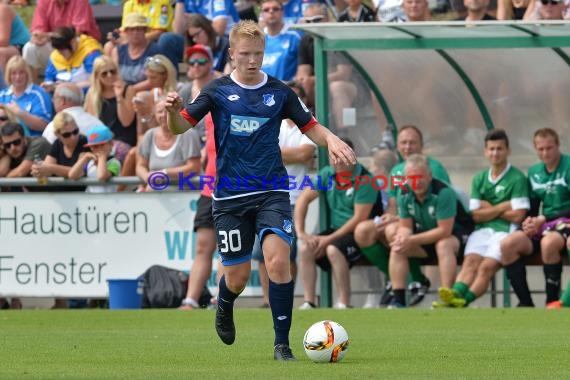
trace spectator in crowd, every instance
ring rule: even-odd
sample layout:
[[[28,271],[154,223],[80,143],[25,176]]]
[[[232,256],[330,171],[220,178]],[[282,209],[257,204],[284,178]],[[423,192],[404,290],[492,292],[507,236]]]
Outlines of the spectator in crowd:
[[[404,9],[405,0],[372,0],[371,2],[374,7],[375,12],[376,16],[376,20],[382,22],[399,22],[412,21],[407,18]],[[417,3],[417,0],[411,0]]]
[[[145,36],[148,41],[156,41],[160,52],[169,58],[176,69],[183,56],[184,44],[184,38],[178,34],[172,33],[173,15],[173,9],[171,4],[171,0],[127,0],[123,7],[123,26],[129,14],[136,13],[143,15],[146,19],[148,28],[146,31]]]
[[[299,242],[300,269],[304,290],[304,302],[299,309],[310,309],[316,307],[316,282],[317,278],[316,265],[332,273],[338,296],[335,308],[344,309],[350,306],[350,278],[349,269],[364,257],[354,239],[354,230],[358,224],[374,215],[381,214],[381,195],[371,186],[372,176],[360,163],[350,164],[339,163],[321,169],[317,178],[313,180],[313,186],[304,187],[297,200],[295,206],[294,224]],[[309,204],[320,196],[324,196],[328,209],[332,210],[330,223],[323,232],[316,235],[305,230],[305,221]],[[354,181],[357,176],[369,176],[369,183],[356,187]],[[344,140],[348,145],[353,144],[348,140]]]
[[[0,71],[5,73],[5,67],[8,60],[15,55],[19,55],[22,48],[30,39],[30,34],[28,29],[19,15],[18,15],[10,4],[0,3]]]
[[[212,25],[217,34],[221,36],[228,35],[233,25],[237,23],[240,19],[239,15],[235,6],[233,0],[206,0],[199,2],[192,0],[176,0],[174,19],[174,32],[183,36],[186,31],[186,16],[189,14],[200,14],[212,21]]]
[[[535,0],[498,0],[497,17],[498,20],[527,20],[531,18],[534,13],[535,5]]]
[[[332,122],[339,128],[344,127],[342,115],[344,108],[351,107],[358,93],[357,87],[352,80],[352,65],[339,54],[334,52],[329,54],[329,70],[327,75],[333,118]],[[314,108],[315,104],[314,49],[314,42],[313,38],[310,34],[306,34],[302,37],[298,51],[299,51],[297,72],[295,76],[295,81],[301,84],[305,92],[308,107]],[[323,4],[310,4],[305,10],[304,22],[329,22],[328,12],[327,7]]]
[[[362,2],[362,0],[346,0],[347,6],[343,11],[339,13],[338,22],[372,22],[376,21],[376,15],[374,11],[367,5]]]
[[[147,40],[145,32],[149,29],[146,18],[141,13],[130,13],[124,17],[123,23],[121,28],[124,34],[124,43],[118,45],[113,48],[111,54],[113,60],[120,70],[120,76],[127,85],[133,85],[136,91],[148,90],[150,86],[147,80],[144,67],[147,58],[160,53],[160,50],[156,42]]]
[[[434,302],[434,306],[465,307],[484,294],[488,287],[492,278],[501,267],[501,259],[500,242],[521,223],[530,207],[530,202],[528,196],[528,183],[525,175],[518,169],[512,166],[507,160],[510,153],[508,137],[504,131],[499,129],[490,130],[485,138],[485,156],[491,164],[490,168],[476,174],[472,179],[470,206],[471,214],[475,223],[475,231],[469,236],[465,248],[465,258],[460,271],[452,288],[441,287],[438,292],[441,303]]]
[[[168,127],[164,101],[160,100],[155,106],[155,117],[159,124],[157,128],[152,128],[146,132],[138,148],[136,171],[137,176],[146,184],[138,188],[144,192],[153,191],[152,187],[148,185],[149,177],[153,172],[161,172],[174,179],[178,179],[181,172],[185,177],[192,173],[200,173],[200,140],[197,131],[193,130],[182,135],[174,135]]]
[[[189,81],[183,85],[179,92],[183,100],[184,104],[186,104],[196,97],[204,86],[212,80],[221,76],[220,72],[214,70],[213,65],[214,60],[212,52],[209,46],[198,44],[192,46],[187,48],[185,54],[188,66],[187,75]]]
[[[26,62],[31,66],[33,74],[33,81],[37,82],[39,74],[44,72],[50,55],[52,51],[52,47],[50,41],[50,33],[55,31],[58,27],[67,26],[73,26],[78,35],[86,34],[94,38],[95,40],[100,41],[101,37],[100,31],[95,19],[93,13],[89,0],[37,0],[37,4],[34,13],[30,29],[32,36],[30,41],[24,45],[22,54]]]
[[[83,91],[74,83],[66,83],[64,82],[57,85],[54,92],[53,99],[55,111],[58,113],[64,110],[68,114],[72,116],[80,130],[80,134],[87,135],[89,129],[102,123],[99,119],[85,111],[83,107]],[[42,136],[52,144],[58,136],[54,133],[53,122],[50,122],[44,130]]]
[[[77,161],[81,153],[89,151],[83,146],[88,143],[86,137],[82,135],[73,117],[69,114],[65,112],[60,112],[53,118],[53,126],[54,132],[57,138],[53,143],[49,152],[41,164],[33,163],[31,171],[32,175],[39,178],[54,176],[58,177],[69,178],[69,172],[71,168]],[[60,186],[58,187],[50,187],[50,191],[58,192],[67,191],[85,191],[85,186]]]
[[[266,36],[264,58],[261,69],[266,73],[282,81],[288,81],[294,79],[298,64],[298,52],[300,41],[299,34],[293,31],[288,31],[283,19],[283,6],[279,0],[262,0],[261,5],[261,11],[264,16],[263,20],[265,25],[264,31]]]
[[[27,177],[31,176],[31,168],[35,159],[39,159],[43,160],[50,149],[50,143],[41,137],[29,137],[25,136],[24,129],[20,124],[13,122],[8,122],[0,129],[0,136],[3,148],[10,160],[8,168],[4,168],[4,172],[0,172],[0,177],[14,178],[21,177]],[[6,188],[5,186],[4,190],[9,190],[13,192],[19,192],[23,191],[23,187],[16,187]],[[35,189],[31,188],[27,191],[34,191]]]
[[[23,128],[26,136],[37,136],[41,135],[46,126],[53,116],[53,108],[52,101],[48,93],[39,86],[32,82],[32,75],[29,67],[21,56],[18,55],[11,57],[6,66],[5,80],[9,87],[0,91],[0,104],[5,104],[11,111]]]
[[[486,21],[495,20],[497,19],[487,13],[487,9],[489,5],[489,0],[463,0],[467,13],[466,17],[461,17],[456,20],[461,21]]]
[[[120,161],[113,156],[113,135],[109,128],[104,125],[100,125],[91,128],[87,134],[87,142],[84,146],[90,148],[90,152],[83,153],[69,171],[68,176],[71,179],[78,179],[82,177],[95,178],[102,183],[108,181],[111,177],[119,175],[121,166]],[[91,185],[86,188],[86,193],[107,193],[116,192],[116,185]]]
[[[397,147],[398,153],[403,161],[392,168],[389,176],[390,180],[405,176],[405,162],[412,154],[421,154],[423,149],[423,135],[420,129],[413,125],[405,125],[399,128],[397,139]],[[419,264],[416,259],[411,259],[409,263],[409,268],[412,280],[408,287],[411,295],[408,305],[413,306],[422,301],[427,293],[431,284],[427,277],[422,272]],[[400,191],[400,186],[392,186],[391,183],[388,192],[388,207],[379,224],[378,229],[385,229],[385,236],[394,235],[398,226],[398,211],[397,198]],[[427,156],[427,160],[432,176],[438,180],[450,184],[451,182],[448,172],[440,162],[431,157]],[[392,284],[387,282],[386,287],[387,293],[383,298],[386,302],[391,299]]]
[[[131,147],[137,145],[137,135],[135,113],[132,102],[134,94],[134,87],[125,85],[118,75],[118,67],[110,57],[106,56],[101,56],[95,59],[93,67],[93,72],[90,79],[91,85],[85,97],[85,110],[100,120],[112,130],[116,140],[122,141]]]
[[[426,0],[402,0],[402,8],[405,14],[406,20],[412,22],[427,21],[431,19],[428,1]]]
[[[170,60],[164,55],[158,54],[147,58],[144,66],[150,91],[138,91],[133,99],[133,103],[137,121],[137,142],[140,142],[145,133],[150,129],[157,126],[157,121],[154,116],[154,106],[164,95],[177,89],[176,71]],[[123,161],[121,176],[132,176],[136,174],[136,158],[137,150],[133,147],[129,151]],[[122,184],[117,190],[123,191],[128,188]]]
[[[567,12],[569,5],[563,0],[543,0],[539,2],[535,0],[534,4],[535,4],[533,15],[530,16],[529,19],[542,20],[561,20],[565,19],[565,15],[568,15],[567,20],[569,16]]]
[[[299,128],[289,119],[284,119],[281,124],[279,138],[279,143],[282,159],[288,174],[296,187],[289,191],[291,208],[292,213],[294,216],[294,207],[301,193],[299,186],[308,175],[315,155],[315,144],[300,132]],[[254,248],[253,259],[258,261],[258,270],[263,293],[263,306],[269,306],[269,297],[268,293],[269,281],[265,265],[262,250],[257,238]],[[291,248],[290,260],[291,276],[295,281],[297,270],[296,260],[297,254],[297,240],[294,238]],[[289,87],[292,88],[302,99],[302,87],[296,87],[294,83],[288,83]]]
[[[229,49],[229,40],[227,36],[217,34],[213,28],[211,21],[201,14],[189,14],[187,18],[188,25],[186,31],[187,41],[187,45],[191,46],[195,44],[199,44],[207,46],[212,50],[213,56],[213,69],[221,73],[228,73],[231,71],[228,64],[229,60],[228,47]]]
[[[399,221],[395,234],[386,234],[390,245],[389,271],[393,290],[394,298],[390,304],[390,308],[406,307],[406,278],[409,272],[408,259],[412,257],[421,258],[424,263],[438,263],[442,287],[451,287],[455,279],[457,264],[457,259],[464,237],[472,231],[472,221],[471,217],[458,199],[454,190],[445,183],[433,178],[426,155],[414,154],[407,158],[405,164],[405,175],[407,179],[405,189],[400,192],[397,200]]]
[[[98,41],[87,35],[77,35],[73,27],[60,27],[51,34],[50,40],[54,50],[49,57],[42,85],[48,92],[53,92],[57,82],[72,82],[77,84],[81,88],[86,91],[90,84],[89,79],[93,69],[93,61],[102,54],[102,49]]]
[[[531,208],[528,217],[522,222],[522,230],[517,230],[501,241],[501,248],[502,262],[512,286],[519,300],[519,306],[528,307],[534,306],[528,286],[525,265],[522,257],[540,253],[544,265],[544,270],[547,305],[560,299],[562,266],[561,255],[565,251],[567,239],[570,233],[566,223],[570,222],[567,218],[570,207],[570,190],[567,184],[570,183],[570,156],[560,153],[560,140],[557,132],[549,128],[543,128],[536,131],[533,139],[534,147],[540,162],[529,168],[528,177],[530,184],[530,194]]]

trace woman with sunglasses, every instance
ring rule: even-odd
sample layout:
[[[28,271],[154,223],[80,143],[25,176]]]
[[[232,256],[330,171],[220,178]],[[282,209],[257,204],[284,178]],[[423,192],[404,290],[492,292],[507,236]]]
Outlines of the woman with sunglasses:
[[[225,36],[221,36],[216,33],[212,25],[212,22],[204,16],[200,14],[189,14],[187,20],[187,28],[186,33],[188,46],[199,44],[207,46],[211,49],[213,56],[213,70],[223,73],[228,73],[232,71],[228,64],[228,57],[229,39]]]
[[[175,68],[169,59],[165,55],[158,54],[151,57],[146,58],[144,67],[148,85],[150,86],[150,91],[138,91],[133,98],[132,104],[136,115],[137,123],[137,141],[141,141],[142,137],[148,130],[157,125],[157,121],[154,116],[154,108],[156,104],[166,93],[177,90],[177,76]],[[121,169],[121,176],[131,176],[135,175],[136,165],[136,150],[133,146],[129,151],[124,160]],[[127,187],[119,184],[118,191],[125,191]]]
[[[111,58],[107,56],[102,56],[95,59],[93,67],[93,72],[91,76],[91,86],[87,93],[84,106],[85,110],[100,120],[112,130],[116,140],[122,141],[132,147],[136,145],[137,141],[135,111],[132,104],[132,100],[134,95],[134,88],[125,84],[120,78],[118,74],[118,68]]]
[[[0,92],[0,104],[5,104],[17,118],[19,123],[24,129],[26,136],[41,136],[43,131],[49,122],[53,117],[53,106],[52,101],[48,93],[41,87],[33,83],[31,69],[20,55],[11,57],[6,66],[5,81],[9,87]]]
[[[35,177],[47,177],[54,176],[68,178],[70,169],[77,161],[80,154],[89,150],[83,146],[88,143],[86,137],[79,133],[79,129],[73,117],[63,111],[55,116],[53,121],[54,131],[57,137],[51,147],[51,149],[41,164],[32,164],[31,174]],[[65,191],[77,191],[84,192],[86,187],[78,186],[62,186],[60,187],[50,187],[50,191],[64,192]]]

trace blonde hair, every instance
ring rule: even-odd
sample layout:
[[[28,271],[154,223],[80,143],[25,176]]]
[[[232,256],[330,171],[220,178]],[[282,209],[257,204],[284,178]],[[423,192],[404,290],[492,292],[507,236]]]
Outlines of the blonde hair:
[[[68,125],[72,125],[77,128],[77,125],[74,119],[71,115],[67,113],[62,111],[62,112],[57,113],[53,120],[53,129],[56,133],[63,128]]]
[[[148,70],[158,72],[162,74],[166,73],[166,77],[164,85],[162,89],[163,93],[167,94],[165,93],[176,91],[177,85],[177,73],[176,69],[170,60],[165,56],[161,54],[157,54],[151,57],[148,57],[143,67]],[[164,70],[157,70],[156,67],[160,67]]]
[[[15,55],[10,58],[7,63],[5,68],[5,72],[4,76],[6,84],[10,85],[12,84],[10,79],[11,71],[17,69],[24,69],[27,74],[27,81],[26,86],[32,85],[32,73],[30,68],[21,55]]]
[[[90,87],[87,93],[86,97],[89,101],[90,105],[89,109],[91,114],[94,116],[99,117],[102,109],[102,92],[103,90],[100,78],[100,73],[102,69],[108,66],[112,66],[113,69],[118,71],[118,67],[112,59],[111,57],[104,55],[98,57],[94,60],[93,67],[93,71],[90,77]]]
[[[242,20],[232,27],[229,38],[230,42],[230,47],[235,47],[239,39],[246,38],[256,40],[262,40],[265,44],[265,34],[257,23],[251,20]]]
[[[413,168],[424,167],[429,171],[427,172],[431,172],[428,162],[426,155],[416,153],[411,155],[406,159],[405,163],[405,167],[411,167]]]

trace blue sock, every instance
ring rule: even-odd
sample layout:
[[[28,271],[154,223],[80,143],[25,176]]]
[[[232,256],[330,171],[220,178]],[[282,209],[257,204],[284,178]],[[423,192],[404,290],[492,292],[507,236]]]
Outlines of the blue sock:
[[[274,283],[270,279],[269,284],[269,301],[272,313],[275,335],[275,345],[280,344],[285,344],[289,345],[289,333],[292,321],[292,312],[294,296],[294,282],[290,281],[289,283],[281,284]]]
[[[222,310],[229,311],[233,309],[233,305],[235,300],[239,295],[239,294],[233,292],[227,288],[225,281],[225,274],[220,278],[219,285],[218,302],[218,306]]]

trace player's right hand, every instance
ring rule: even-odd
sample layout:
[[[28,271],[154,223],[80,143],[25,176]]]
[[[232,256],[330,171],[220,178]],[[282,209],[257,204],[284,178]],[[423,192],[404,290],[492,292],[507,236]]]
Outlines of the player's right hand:
[[[165,109],[170,113],[179,113],[182,109],[182,98],[175,92],[169,92],[166,97],[165,104]]]

